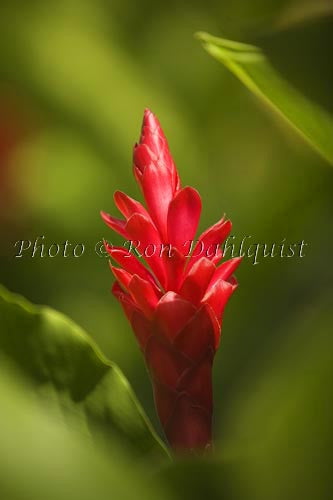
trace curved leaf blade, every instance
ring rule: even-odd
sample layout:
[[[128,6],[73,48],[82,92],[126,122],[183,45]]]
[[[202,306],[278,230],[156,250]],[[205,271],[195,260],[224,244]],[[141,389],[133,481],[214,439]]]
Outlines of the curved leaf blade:
[[[146,467],[133,467],[133,459],[127,455],[116,440],[111,450],[100,449],[88,440],[82,439],[82,435],[73,428],[69,428],[64,421],[56,417],[50,408],[37,399],[29,384],[26,385],[10,362],[0,355],[0,405],[1,411],[0,424],[0,498],[8,500],[89,500],[93,499],[106,500],[113,498],[124,500],[133,497],[133,490],[137,498],[143,498],[148,500],[169,498],[159,486],[154,487],[151,483],[151,464],[147,462]]]
[[[285,80],[280,75],[273,67],[270,62],[260,48],[250,45],[216,37],[199,31],[196,36],[202,43],[207,52],[224,65],[255,95],[277,114],[290,124],[307,143],[333,166],[333,117],[321,107],[304,96]]]
[[[103,357],[88,335],[77,325],[60,313],[48,307],[36,306],[19,296],[12,294],[0,285],[0,353],[10,360],[22,373],[25,379],[32,383],[41,398],[52,404],[69,425],[79,426],[83,432],[95,439],[102,439],[104,443],[114,443],[115,438],[127,445],[131,451],[138,455],[166,456],[166,449],[156,434],[126,379],[117,366]]]

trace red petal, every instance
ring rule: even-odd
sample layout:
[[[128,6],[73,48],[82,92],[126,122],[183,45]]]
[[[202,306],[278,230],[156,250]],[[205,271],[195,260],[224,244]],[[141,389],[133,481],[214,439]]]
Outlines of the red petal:
[[[195,313],[196,309],[192,304],[173,292],[167,292],[162,298],[157,305],[154,318],[157,331],[164,337],[171,342],[184,327],[185,325]]]
[[[127,291],[128,291],[128,287],[130,282],[132,278],[132,275],[123,269],[115,267],[110,263],[110,267],[116,279],[123,287]]]
[[[144,351],[148,340],[152,334],[152,323],[139,311],[134,311],[131,317],[131,324],[137,340],[142,351]]]
[[[185,253],[186,242],[193,240],[198,226],[201,212],[201,199],[199,193],[191,187],[185,187],[177,193],[171,202],[169,208],[167,221],[168,233],[168,241],[173,245],[177,247],[181,252]]]
[[[151,163],[156,161],[158,158],[156,154],[149,148],[147,144],[146,144],[140,143],[142,144],[137,144],[134,146],[133,155],[133,162],[135,166],[140,172],[142,174],[147,166]]]
[[[210,283],[209,286],[213,286],[216,282],[217,280],[222,279],[222,280],[227,281],[237,268],[242,260],[242,257],[236,257],[222,263],[216,270]]]
[[[221,250],[219,247],[231,231],[232,224],[229,220],[225,221],[223,218],[214,225],[209,228],[199,237],[199,241],[195,247],[192,255],[189,262],[189,270],[193,265],[200,257],[204,256],[215,262],[221,258],[222,254]]]
[[[125,313],[125,314],[129,321],[131,321],[132,316],[136,310],[136,306],[129,294],[123,291],[123,290],[117,281],[116,281],[112,287],[112,291],[113,295],[117,298],[121,305]]]
[[[106,248],[110,256],[128,272],[132,275],[136,274],[142,278],[150,282],[156,286],[156,282],[151,274],[137,258],[131,253],[121,247],[111,247],[107,245]]]
[[[161,164],[158,163],[154,164],[152,163],[147,166],[141,179],[142,187],[147,206],[150,214],[163,239],[167,242],[167,217],[169,206],[173,196],[173,190],[171,174],[166,168],[161,168]]]
[[[148,218],[150,217],[147,211],[140,202],[130,197],[124,193],[120,191],[116,191],[114,195],[114,200],[117,207],[122,214],[123,214],[126,219],[128,219],[135,213],[140,213]]]
[[[167,171],[170,175],[170,182],[173,194],[180,189],[180,182],[178,174],[171,155],[169,149],[167,140],[163,132],[159,122],[155,115],[149,110],[149,109],[145,109],[141,132],[140,143],[139,145],[135,145],[133,154],[134,174],[137,181],[141,188],[143,188],[142,181],[143,180],[142,176],[148,166],[152,164],[158,167],[158,171]]]
[[[133,173],[136,180],[140,188],[142,189],[141,181],[142,179],[142,175],[143,175],[140,169],[134,164],[133,165]]]
[[[158,157],[160,156],[160,152],[165,150],[167,147],[167,140],[163,132],[158,119],[149,109],[145,109],[141,131],[140,144],[146,144],[154,154]]]
[[[134,275],[130,281],[128,287],[128,289],[133,299],[143,312],[148,319],[152,317],[158,302],[159,298],[157,295],[155,287],[149,282],[143,279],[136,275]]]
[[[155,274],[157,278],[164,288],[165,284],[165,275],[163,262],[160,256],[161,242],[160,236],[157,230],[151,221],[142,215],[140,214],[133,214],[127,222],[126,229],[129,236],[129,239],[140,242],[138,249]],[[150,249],[155,249],[154,253],[151,256]]]
[[[153,378],[162,384],[174,390],[181,376],[188,367],[188,361],[175,351],[173,351],[171,347],[165,344],[154,335],[148,340],[145,351],[146,362]]]
[[[235,288],[232,284],[220,279],[211,287],[209,289],[203,298],[201,303],[207,303],[211,306],[220,322],[225,305],[233,292]]]
[[[179,176],[179,175],[176,169],[175,170],[175,192],[178,192],[181,188],[181,182]]]
[[[183,279],[184,268],[186,261],[186,257],[175,248],[167,245],[162,253],[162,257],[165,269],[166,275],[166,289],[170,291],[178,291],[180,285]]]
[[[228,281],[232,286],[233,284],[234,291],[238,286],[238,282],[235,276],[231,276],[228,280]]]
[[[215,317],[211,312],[211,309],[208,304],[203,304],[199,310],[178,334],[174,341],[174,345],[177,349],[194,362],[197,362],[208,349],[215,349],[216,341],[216,330],[219,335],[220,329]]]
[[[210,260],[205,257],[202,257],[191,267],[180,289],[179,294],[186,299],[197,305],[199,304],[207,288],[216,269],[214,264]]]
[[[126,239],[128,239],[128,235],[125,228],[126,226],[126,221],[116,218],[102,211],[101,212],[101,216],[105,223],[115,231]]]

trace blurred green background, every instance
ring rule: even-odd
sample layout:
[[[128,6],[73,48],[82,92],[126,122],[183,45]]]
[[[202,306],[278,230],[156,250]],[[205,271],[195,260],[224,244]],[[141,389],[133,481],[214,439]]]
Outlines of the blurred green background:
[[[249,234],[254,242],[279,243],[285,238],[290,243],[306,240],[305,257],[263,259],[255,266],[246,258],[237,273],[240,285],[225,312],[222,343],[214,364],[215,434],[217,453],[228,459],[245,461],[239,482],[241,499],[259,492],[266,498],[298,498],[296,485],[303,483],[304,494],[315,491],[318,498],[329,498],[329,471],[332,465],[332,366],[332,248],[333,170],[278,119],[270,114],[227,70],[207,55],[192,34],[198,30],[260,45],[283,76],[306,95],[333,113],[333,73],[331,55],[333,40],[333,4],[316,0],[247,0],[198,2],[105,0],[2,1],[0,9],[0,199],[1,240],[0,282],[34,302],[47,304],[67,314],[90,333],[105,354],[118,364],[129,380],[152,421],[158,430],[149,379],[135,339],[119,306],[110,293],[112,278],[106,259],[97,256],[93,246],[104,237],[115,243],[122,242],[103,225],[98,212],[102,209],[116,215],[112,195],[117,188],[142,199],[132,175],[132,148],[139,135],[144,107],[149,107],[159,117],[184,185],[193,185],[202,195],[203,209],[200,230],[215,222],[224,212],[231,218],[236,241]],[[78,258],[16,256],[15,241],[26,239],[33,241],[44,234],[46,250],[53,242],[85,243],[85,254]],[[211,495],[219,494],[220,472],[210,468],[207,481],[213,488]],[[166,476],[177,488],[178,478]]]

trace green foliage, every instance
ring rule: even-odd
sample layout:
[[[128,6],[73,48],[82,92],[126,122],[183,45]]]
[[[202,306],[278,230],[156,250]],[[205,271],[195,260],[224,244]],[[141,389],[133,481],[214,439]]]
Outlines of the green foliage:
[[[333,118],[323,109],[306,98],[281,77],[261,50],[254,46],[212,36],[206,33],[198,32],[196,36],[203,44],[208,53],[226,66],[249,90],[266,104],[276,113],[285,119],[314,149],[333,165]]]
[[[0,315],[1,319],[0,340],[0,353],[10,360],[30,383],[43,401],[71,426],[79,428],[94,441],[103,441],[104,445],[112,447],[115,440],[120,439],[123,446],[127,445],[133,453],[139,456],[147,455],[162,459],[166,454],[165,449],[153,431],[149,422],[125,378],[117,367],[102,356],[87,334],[78,326],[61,314],[50,308],[34,306],[22,298],[14,295],[0,288]]]
[[[114,444],[107,452],[99,449],[80,432],[73,425],[69,427],[63,419],[56,416],[52,410],[37,400],[30,386],[21,381],[13,367],[1,357],[0,398],[1,411],[0,428],[0,498],[4,500],[108,500],[112,498],[123,500],[131,499],[134,489],[139,498],[151,499],[164,498],[163,491],[156,491],[147,482],[138,468],[128,461],[123,449]]]

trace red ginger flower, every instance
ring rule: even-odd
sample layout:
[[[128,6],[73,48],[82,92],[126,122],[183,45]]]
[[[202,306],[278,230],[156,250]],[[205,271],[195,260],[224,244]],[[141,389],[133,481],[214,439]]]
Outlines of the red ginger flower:
[[[211,444],[212,396],[212,362],[219,344],[223,309],[238,284],[232,274],[240,262],[241,258],[234,258],[217,266],[223,256],[220,246],[231,231],[231,222],[223,218],[200,235],[189,257],[189,242],[194,240],[201,212],[201,200],[197,191],[191,187],[181,188],[179,177],[159,122],[150,110],[145,110],[140,140],[134,147],[134,174],[146,200],[147,210],[141,203],[118,191],[114,195],[115,204],[126,219],[121,220],[102,212],[105,223],[125,238],[134,242],[142,253],[148,267],[144,266],[133,254],[121,247],[113,247],[106,243],[106,249],[111,257],[120,267],[110,266],[116,279],[112,291],[121,304],[127,317],[131,324],[151,375],[157,411],[166,436],[171,446],[177,450],[209,448]]]

